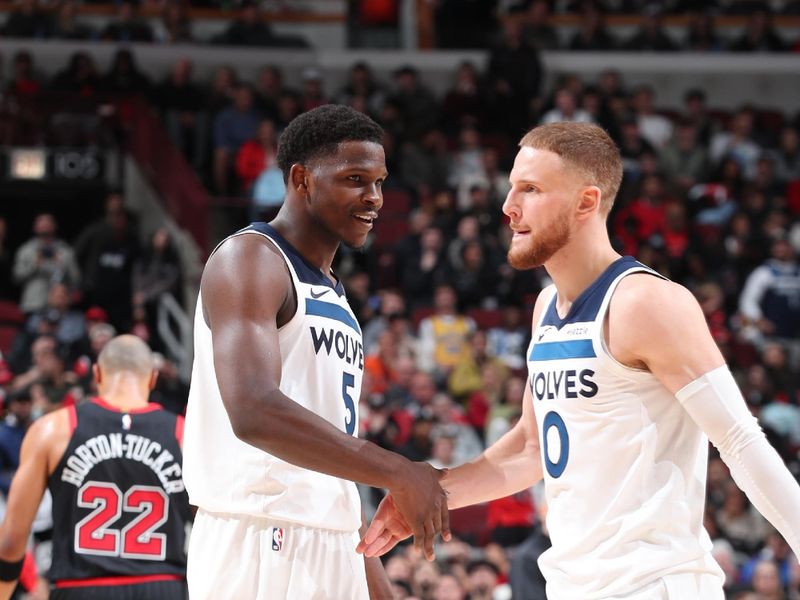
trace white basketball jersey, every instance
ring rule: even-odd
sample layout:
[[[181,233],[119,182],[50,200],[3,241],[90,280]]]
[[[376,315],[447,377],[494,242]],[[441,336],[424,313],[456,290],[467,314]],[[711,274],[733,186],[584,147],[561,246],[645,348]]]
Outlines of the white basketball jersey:
[[[194,334],[195,355],[184,432],[184,481],[192,504],[214,513],[247,514],[319,528],[355,532],[361,525],[360,499],[354,483],[292,465],[240,440],[235,436],[221,398],[214,367],[211,332],[203,316],[201,295],[197,303]],[[290,272],[297,299],[297,312],[278,332],[282,369],[280,390],[290,398],[350,435],[358,435],[358,403],[363,370],[363,351],[361,330],[347,302],[341,282],[334,287],[320,270],[309,263],[274,229],[265,223],[256,223],[233,235],[263,235],[281,251]]]
[[[548,505],[547,524],[553,545],[538,560],[547,582],[547,593],[550,600],[589,600],[627,595],[666,575],[688,573],[723,575],[710,555],[711,542],[703,526],[708,440],[677,400],[651,373],[626,367],[611,357],[603,338],[603,325],[610,299],[620,279],[634,272],[656,273],[628,256],[618,259],[576,299],[565,319],[557,315],[555,293],[548,299],[528,350],[529,377],[538,429]],[[637,315],[629,315],[635,325]]]

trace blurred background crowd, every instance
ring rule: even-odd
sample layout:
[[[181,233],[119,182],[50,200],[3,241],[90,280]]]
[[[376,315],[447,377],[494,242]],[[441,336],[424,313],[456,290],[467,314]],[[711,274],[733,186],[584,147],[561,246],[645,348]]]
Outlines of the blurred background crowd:
[[[160,78],[137,58],[145,43],[310,48],[314,40],[273,31],[267,16],[298,9],[294,2],[98,3],[20,1],[0,4],[0,37],[111,42],[109,68],[101,70],[85,48],[44,69],[32,43],[7,54],[0,80],[0,142],[3,146],[105,148],[143,163],[144,179],[164,167],[213,201],[202,208],[207,235],[192,256],[183,225],[199,215],[176,207],[162,181],[160,210],[141,202],[113,160],[96,159],[104,173],[99,187],[68,192],[82,207],[68,207],[27,182],[0,194],[0,387],[6,419],[0,425],[0,491],[5,492],[18,462],[21,439],[31,420],[60,406],[83,401],[92,394],[91,366],[103,344],[117,333],[133,331],[159,352],[160,380],[152,399],[179,413],[185,409],[190,361],[191,321],[201,261],[221,238],[252,220],[272,218],[283,200],[283,179],[275,163],[278,135],[301,112],[329,102],[352,105],[383,125],[388,171],[383,210],[365,250],[341,250],[335,266],[364,331],[365,373],[361,401],[361,436],[411,458],[447,468],[472,459],[513,425],[520,416],[533,302],[548,280],[546,271],[516,272],[504,261],[509,235],[502,209],[518,138],[537,123],[571,120],[598,123],[618,141],[624,161],[624,181],[608,223],[614,246],[693,290],[752,410],[795,476],[800,471],[800,104],[787,111],[753,89],[750,102],[724,109],[710,103],[703,86],[682,89],[679,102],[664,103],[653,85],[634,82],[612,63],[595,76],[547,71],[545,56],[552,50],[643,52],[761,53],[763,60],[800,49],[795,2],[708,2],[700,13],[695,2],[428,1],[430,38],[437,48],[479,48],[484,61],[458,60],[440,93],[429,86],[425,66],[409,61],[379,74],[380,51],[363,48],[335,88],[320,64],[311,62],[296,73],[262,50],[259,69],[240,72],[235,63],[218,65],[208,77],[195,74],[191,51],[170,53]],[[438,546],[436,563],[426,563],[409,547],[400,547],[385,563],[399,598],[473,600],[546,598],[535,558],[549,546],[540,489],[452,513],[455,540]],[[752,508],[712,449],[705,520],[730,598],[746,600],[800,599],[800,568],[785,543]],[[396,43],[402,2],[343,2],[342,21],[351,47]],[[13,152],[0,167],[27,173],[53,166]],[[204,38],[193,31],[193,20],[208,17],[223,14],[220,30]],[[367,508],[381,499],[377,490],[361,490]],[[717,33],[715,23],[729,18],[742,25]],[[48,540],[46,518],[36,540]],[[155,133],[142,142],[143,122]]]

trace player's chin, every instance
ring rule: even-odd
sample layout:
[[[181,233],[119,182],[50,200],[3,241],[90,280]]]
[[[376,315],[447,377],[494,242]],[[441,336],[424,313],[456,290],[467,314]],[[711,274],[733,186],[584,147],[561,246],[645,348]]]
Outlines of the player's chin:
[[[524,248],[515,248],[513,247],[509,249],[507,256],[507,260],[510,266],[517,270],[529,270],[540,266],[544,263],[537,256],[528,249]]]
[[[352,250],[361,251],[366,247],[368,237],[367,234],[362,235],[358,234],[359,235],[352,235],[346,238],[342,238],[342,243],[350,249]]]

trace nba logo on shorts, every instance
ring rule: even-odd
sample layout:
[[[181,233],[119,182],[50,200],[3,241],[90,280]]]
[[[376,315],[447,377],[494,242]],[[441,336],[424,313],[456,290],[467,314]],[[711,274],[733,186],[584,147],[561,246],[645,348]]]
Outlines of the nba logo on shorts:
[[[272,549],[275,551],[281,551],[284,539],[284,532],[283,528],[278,528],[273,528],[272,545]]]

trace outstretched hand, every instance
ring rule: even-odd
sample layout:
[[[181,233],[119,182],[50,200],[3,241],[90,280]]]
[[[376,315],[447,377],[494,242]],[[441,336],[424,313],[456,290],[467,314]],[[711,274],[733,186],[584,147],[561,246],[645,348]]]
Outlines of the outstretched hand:
[[[382,556],[388,552],[403,540],[409,538],[414,533],[410,526],[398,509],[392,494],[388,494],[381,502],[367,530],[356,548],[357,552],[367,557]],[[447,516],[447,510],[446,505],[444,509],[445,515],[442,525],[442,540],[451,541],[449,520]],[[434,559],[432,544],[424,548],[425,556],[429,561]]]
[[[393,497],[390,493],[381,502],[370,525],[357,546],[356,551],[363,554],[367,557],[377,557],[387,553],[401,541],[412,535],[412,529],[401,515],[395,506]]]

